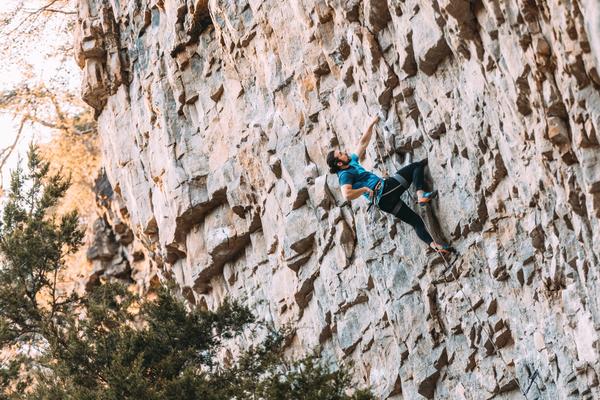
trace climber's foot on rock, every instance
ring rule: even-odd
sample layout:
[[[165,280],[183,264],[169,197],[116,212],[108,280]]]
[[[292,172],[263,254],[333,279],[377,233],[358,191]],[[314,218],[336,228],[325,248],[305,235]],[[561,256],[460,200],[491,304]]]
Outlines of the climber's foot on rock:
[[[423,192],[423,194],[418,198],[417,203],[421,206],[428,205],[426,204],[430,203],[433,198],[437,197],[438,192],[436,191],[438,190],[435,190],[431,192]]]
[[[446,255],[451,253],[452,249],[449,245],[439,244],[441,243],[432,242],[430,245],[431,249],[436,253]]]

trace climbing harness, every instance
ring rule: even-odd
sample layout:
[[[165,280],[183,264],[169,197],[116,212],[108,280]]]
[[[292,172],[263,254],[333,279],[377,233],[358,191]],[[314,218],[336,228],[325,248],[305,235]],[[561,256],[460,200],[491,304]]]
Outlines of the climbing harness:
[[[389,177],[396,181],[399,185],[386,192],[382,193],[379,199],[376,198],[375,193],[379,188],[379,186],[385,184],[382,179],[376,186],[371,197],[369,205],[366,211],[369,211],[373,205],[378,205],[382,198],[387,196],[401,188],[403,188],[407,191],[410,185],[406,179],[397,173]],[[397,203],[392,212],[393,216],[397,214],[403,206],[403,202],[399,199],[398,203]]]
[[[382,183],[381,179],[376,185],[372,192],[372,194],[369,199],[369,204],[367,210],[367,212],[370,211],[373,205],[377,204],[377,198],[376,193],[379,189]]]
[[[409,189],[410,185],[409,183],[401,174],[397,173],[393,175],[390,177],[397,181],[400,185],[406,189]],[[394,190],[399,187],[398,185]]]

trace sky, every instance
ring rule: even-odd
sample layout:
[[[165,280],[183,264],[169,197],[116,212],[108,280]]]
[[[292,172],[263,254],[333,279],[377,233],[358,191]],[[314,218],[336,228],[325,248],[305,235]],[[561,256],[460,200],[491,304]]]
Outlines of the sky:
[[[34,86],[42,82],[50,89],[67,91],[78,94],[80,89],[80,71],[70,50],[64,51],[73,47],[72,27],[69,23],[75,17],[57,13],[40,16],[33,24],[28,21],[15,31],[11,32],[23,19],[28,11],[37,10],[49,0],[0,0],[0,94],[23,84]],[[29,143],[33,140],[40,142],[47,141],[53,133],[50,129],[37,126],[25,130],[17,152],[12,155],[7,169],[13,169],[19,154],[23,155]],[[0,110],[0,150],[13,143],[17,132],[19,120],[9,113]],[[8,176],[8,171],[3,171],[3,187]],[[74,9],[73,4],[67,6]],[[23,8],[20,12],[16,12],[19,8]]]

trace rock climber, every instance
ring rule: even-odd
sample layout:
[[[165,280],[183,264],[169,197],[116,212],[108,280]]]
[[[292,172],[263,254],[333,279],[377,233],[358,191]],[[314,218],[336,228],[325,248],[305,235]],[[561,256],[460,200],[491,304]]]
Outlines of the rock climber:
[[[355,153],[349,154],[339,150],[333,150],[328,153],[327,162],[331,173],[337,174],[343,197],[348,200],[354,200],[362,195],[373,204],[383,211],[391,214],[412,226],[418,237],[430,247],[435,252],[445,254],[449,252],[449,246],[436,243],[428,232],[421,217],[412,210],[400,197],[414,182],[416,188],[417,203],[422,206],[427,204],[436,196],[437,191],[427,192],[423,190],[424,182],[424,169],[427,164],[427,159],[412,163],[400,169],[393,176],[384,179],[371,172],[364,169],[359,162],[364,158],[373,133],[373,128],[380,118],[376,116],[360,138]]]

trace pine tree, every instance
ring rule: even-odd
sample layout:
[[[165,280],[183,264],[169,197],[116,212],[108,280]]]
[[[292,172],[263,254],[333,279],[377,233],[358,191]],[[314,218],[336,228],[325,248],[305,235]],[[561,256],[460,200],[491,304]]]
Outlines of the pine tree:
[[[78,215],[74,212],[59,217],[53,214],[52,210],[64,195],[69,185],[69,180],[60,173],[49,174],[50,165],[39,158],[36,146],[30,146],[26,173],[20,166],[11,175],[10,193],[4,208],[0,229],[0,348],[15,346],[22,350],[39,351],[47,345],[47,338],[55,335],[55,331],[75,300],[75,296],[59,294],[57,289],[58,273],[64,266],[66,256],[77,250],[83,238],[83,233],[78,226]],[[10,379],[19,373],[14,363],[0,373],[0,384],[7,386]],[[28,358],[22,353],[18,365],[22,366]]]
[[[57,277],[65,262],[65,257],[81,246],[83,234],[79,227],[76,212],[57,217],[52,211],[68,189],[69,181],[60,173],[51,176],[49,164],[39,158],[36,148],[31,147],[26,172],[19,168],[12,174],[11,189],[0,228],[0,346],[36,350],[22,353],[0,369],[0,399],[53,400],[120,400],[125,399],[164,400],[223,399],[282,400],[366,400],[374,398],[366,391],[347,392],[352,386],[348,371],[343,368],[332,373],[315,354],[294,362],[285,358],[285,332],[272,332],[262,343],[240,350],[239,357],[224,363],[218,356],[256,320],[248,309],[228,300],[216,311],[191,310],[168,288],[159,289],[155,300],[145,300],[133,295],[123,284],[106,282],[97,286],[84,296],[60,294],[57,289]]]

